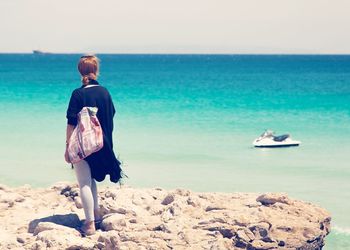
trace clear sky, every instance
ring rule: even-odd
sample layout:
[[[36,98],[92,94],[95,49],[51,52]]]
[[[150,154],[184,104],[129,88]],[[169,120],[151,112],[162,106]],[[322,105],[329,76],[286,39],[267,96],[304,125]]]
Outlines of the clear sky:
[[[30,52],[34,49],[53,52],[104,53],[333,53],[341,53],[350,54],[350,0],[192,0],[93,0],[0,0],[0,25],[1,31],[0,52]]]

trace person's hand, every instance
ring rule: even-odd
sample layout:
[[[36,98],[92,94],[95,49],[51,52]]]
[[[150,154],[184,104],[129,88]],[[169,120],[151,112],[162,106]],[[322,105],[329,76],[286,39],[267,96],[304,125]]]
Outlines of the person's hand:
[[[69,160],[68,150],[67,146],[65,152],[64,156],[65,160],[67,163],[71,163]]]

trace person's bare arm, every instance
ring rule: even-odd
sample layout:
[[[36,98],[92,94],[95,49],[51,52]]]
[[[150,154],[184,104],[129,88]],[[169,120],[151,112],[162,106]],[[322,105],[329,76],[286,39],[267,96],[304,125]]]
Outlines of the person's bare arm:
[[[67,123],[66,134],[66,143],[68,143],[71,136],[75,127],[75,126],[68,124]]]
[[[66,133],[66,145],[65,156],[65,160],[67,163],[71,163],[69,161],[67,149],[69,144],[69,140],[72,134],[75,127],[73,125],[67,124]]]

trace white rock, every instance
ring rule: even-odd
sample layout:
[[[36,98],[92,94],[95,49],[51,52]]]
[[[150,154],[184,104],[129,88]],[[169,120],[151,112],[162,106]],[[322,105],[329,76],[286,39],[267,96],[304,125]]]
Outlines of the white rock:
[[[41,232],[50,230],[54,230],[62,232],[68,234],[76,236],[78,236],[79,238],[80,234],[78,230],[68,227],[64,226],[49,222],[40,222],[36,227],[34,230],[34,231],[33,235],[37,235]]]
[[[116,231],[107,231],[109,232],[105,232],[101,233],[101,234],[98,239],[98,242],[103,242],[105,247],[104,249],[109,250],[119,249],[120,245],[120,241],[118,232]]]
[[[114,230],[123,230],[123,229],[126,225],[126,220],[125,215],[117,213],[110,215],[109,216],[104,218],[101,224],[102,231],[103,230],[107,231]]]
[[[93,249],[95,244],[95,243],[86,238],[81,238],[80,236],[76,236],[75,234],[70,233],[67,231],[63,231],[55,229],[51,230],[46,230],[39,233],[38,234],[36,240],[45,243],[45,244],[47,248],[56,249],[75,249],[86,250]]]

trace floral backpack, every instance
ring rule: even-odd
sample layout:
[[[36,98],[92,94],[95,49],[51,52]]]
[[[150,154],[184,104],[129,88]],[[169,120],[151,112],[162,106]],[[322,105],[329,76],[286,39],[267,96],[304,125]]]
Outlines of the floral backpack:
[[[98,107],[83,107],[78,114],[78,122],[69,140],[68,151],[68,155],[70,163],[76,163],[90,155],[95,152],[99,151],[103,146],[103,132],[99,121],[96,115],[98,110]]]

